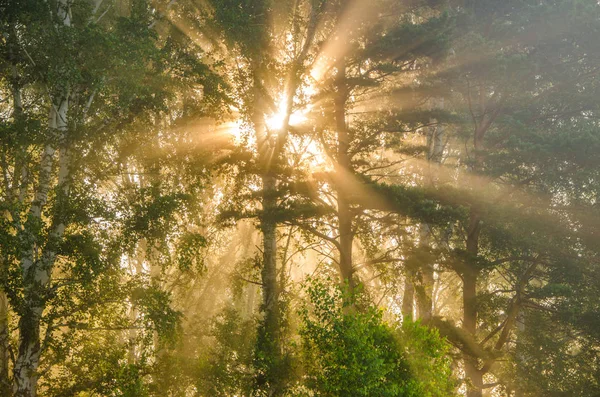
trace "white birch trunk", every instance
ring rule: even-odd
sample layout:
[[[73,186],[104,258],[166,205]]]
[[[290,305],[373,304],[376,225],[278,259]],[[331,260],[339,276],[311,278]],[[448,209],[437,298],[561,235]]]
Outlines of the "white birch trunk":
[[[19,323],[19,348],[13,371],[13,392],[16,397],[37,397],[38,368],[41,353],[40,332],[41,318],[46,305],[46,291],[49,284],[56,257],[56,244],[64,234],[65,226],[60,213],[54,221],[46,242],[39,241],[33,230],[25,230],[26,246],[21,262],[23,274],[24,304]],[[35,196],[30,211],[30,228],[42,223],[42,211],[48,200],[48,194],[52,186],[52,171],[55,159],[55,152],[59,151],[59,166],[57,207],[60,211],[60,201],[65,201],[69,193],[69,158],[67,138],[69,100],[70,92],[66,87],[59,96],[52,99],[48,126],[50,130],[57,135],[59,146],[58,150],[52,143],[47,144],[41,156],[38,182]],[[56,28],[65,28],[71,26],[70,3],[66,0],[58,0],[57,15],[62,25]]]

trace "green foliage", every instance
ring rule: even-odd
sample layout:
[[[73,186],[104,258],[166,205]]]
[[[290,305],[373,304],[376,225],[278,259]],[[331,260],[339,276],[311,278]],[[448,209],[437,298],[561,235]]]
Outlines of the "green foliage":
[[[332,281],[310,280],[306,289],[308,302],[301,310],[302,325],[299,332],[302,340],[303,361],[305,366],[306,387],[315,395],[326,396],[447,396],[452,394],[453,384],[451,380],[447,345],[436,332],[408,322],[399,329],[394,329],[383,320],[382,313],[358,295],[344,299],[344,293],[340,287],[332,286]]]
[[[234,308],[225,308],[213,321],[209,335],[212,342],[212,347],[200,356],[199,376],[197,380],[197,387],[201,394],[205,396],[225,397],[235,395],[250,395],[254,380],[253,356],[255,344],[255,322],[251,320],[243,320]]]
[[[222,29],[225,37],[231,45],[240,46],[243,53],[251,59],[258,61],[259,58],[268,56],[268,40],[269,32],[267,28],[268,22],[268,16],[271,10],[271,2],[266,0],[217,0],[213,4],[217,28]]]
[[[4,367],[17,371],[16,360],[33,351],[27,375],[39,374],[39,395],[84,397],[281,395],[358,396],[448,396],[454,393],[449,354],[460,352],[473,358],[498,385],[490,394],[600,396],[600,259],[600,126],[599,121],[600,7],[597,0],[355,0],[312,0],[116,1],[0,0],[0,353]],[[349,296],[332,281],[312,280],[298,300],[294,282],[304,270],[303,254],[319,256],[316,274],[337,275],[343,236],[354,254],[350,269],[385,301],[406,280],[419,285],[431,269],[438,313],[426,322],[454,342],[452,350],[435,330],[410,321],[392,322],[362,292]],[[234,224],[244,217],[277,227],[291,225],[289,240],[277,239],[276,287],[279,309],[257,321],[259,281],[264,264],[249,231],[241,251],[221,220]],[[286,132],[253,130],[277,111],[284,95],[290,95],[293,124]],[[475,276],[473,312],[468,313],[459,293],[467,275]],[[244,142],[233,142],[218,123],[237,117]],[[433,129],[444,135],[438,164],[430,164]],[[48,117],[62,103],[65,129],[52,128]],[[11,373],[0,373],[0,395],[10,393]],[[49,192],[38,217],[33,209],[44,184]],[[275,188],[261,191],[261,179],[267,167]],[[471,315],[476,320],[473,331],[453,325]],[[340,203],[346,199],[346,232],[341,231]],[[243,297],[251,298],[242,315],[232,305]],[[225,287],[219,282],[233,274],[236,282]],[[292,313],[300,306],[299,333]],[[426,288],[415,284],[418,304]],[[71,24],[62,23],[66,10]]]
[[[411,373],[416,380],[417,395],[429,397],[455,396],[457,383],[452,372],[451,346],[445,339],[441,337],[439,331],[435,328],[423,326],[418,322],[405,320],[397,331],[411,370]]]
[[[172,308],[170,295],[155,285],[150,285],[143,288],[137,288],[132,291],[132,304],[136,306],[142,314],[143,323],[147,328],[155,330],[157,335],[164,340],[172,340],[177,337],[182,314]]]
[[[362,198],[366,201],[365,206],[377,209],[379,208],[398,213],[420,221],[443,226],[448,224],[457,218],[461,218],[465,216],[466,210],[458,203],[451,203],[444,190],[437,191],[425,188],[415,187],[411,187],[403,185],[393,185],[382,183],[368,182],[367,185],[372,193],[384,197],[380,203],[374,200],[370,200],[370,205],[368,198]]]
[[[207,241],[201,234],[195,233],[186,233],[181,238],[178,246],[177,261],[179,267],[183,272],[192,269],[192,268],[199,272],[204,271],[204,265],[202,248],[206,247]]]
[[[127,347],[119,342],[120,337],[118,330],[97,335],[92,339],[84,333],[70,336],[65,342],[77,345],[77,349],[67,356],[61,357],[61,361],[43,382],[46,395],[53,396],[85,396],[100,395],[108,397],[148,397],[148,380],[146,376],[149,369],[146,363],[130,364],[123,358],[127,356]]]
[[[591,397],[600,394],[600,351],[598,344],[583,334],[577,335],[570,334],[567,327],[555,318],[544,313],[532,312],[523,319],[525,326],[525,331],[518,334],[519,342],[512,358],[517,365],[512,375],[525,396],[572,396]]]

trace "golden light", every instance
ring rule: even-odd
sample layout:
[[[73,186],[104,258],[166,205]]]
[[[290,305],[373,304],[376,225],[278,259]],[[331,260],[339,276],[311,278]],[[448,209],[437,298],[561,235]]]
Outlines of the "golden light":
[[[277,111],[267,117],[265,120],[267,127],[270,131],[279,131],[283,129],[285,121],[287,111],[286,107],[285,96],[279,100],[277,107]],[[290,119],[291,122],[291,116]]]
[[[345,8],[344,12],[337,22],[335,29],[330,34],[317,57],[310,71],[310,76],[316,81],[320,81],[334,66],[336,61],[345,55],[350,49],[352,40],[360,31],[357,27],[370,21],[374,21],[378,16],[379,7],[373,7],[373,2],[361,0],[351,0]]]
[[[277,111],[266,117],[265,121],[267,128],[271,131],[278,131],[282,130],[285,126],[285,122],[288,110],[287,107],[285,94],[280,99],[277,105]],[[302,109],[292,112],[289,119],[289,126],[296,126],[303,123],[307,121],[307,115],[310,110],[310,105]]]
[[[242,123],[240,118],[235,121],[230,121],[222,124],[218,127],[217,131],[228,135],[232,137],[235,143],[238,144],[242,142],[243,138],[243,128]]]
[[[300,111],[294,112],[293,112],[290,117],[290,125],[293,126],[299,125],[307,121],[307,117],[306,115],[309,111],[311,109],[307,108]]]

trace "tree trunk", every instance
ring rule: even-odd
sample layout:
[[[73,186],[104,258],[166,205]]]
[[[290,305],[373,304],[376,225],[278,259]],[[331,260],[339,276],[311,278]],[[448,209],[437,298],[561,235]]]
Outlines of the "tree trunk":
[[[526,330],[526,318],[525,313],[523,308],[521,308],[517,316],[517,321],[516,346],[515,350],[516,356],[516,366],[517,368],[521,365],[527,361],[527,356],[523,353],[524,343],[523,338],[525,334]],[[524,397],[524,393],[519,386],[516,386],[515,389],[514,397]]]
[[[419,271],[419,276],[418,285],[415,287],[417,300],[418,318],[424,321],[427,321],[431,319],[433,314],[433,292],[435,279],[434,278],[434,264],[429,261],[434,259],[427,255],[426,254],[427,261],[421,264]],[[428,224],[421,224],[420,237],[420,248],[425,251],[430,251],[431,230]]]
[[[263,296],[261,310],[263,316],[262,323],[258,331],[258,345],[259,355],[263,355],[265,360],[261,365],[264,372],[259,377],[257,386],[268,389],[268,396],[276,396],[283,393],[286,374],[284,373],[281,340],[281,312],[279,302],[280,289],[277,278],[277,221],[272,217],[278,208],[277,193],[277,179],[273,170],[276,168],[287,139],[294,97],[301,80],[299,75],[315,35],[317,24],[317,16],[322,7],[311,9],[305,41],[300,53],[291,66],[285,89],[286,98],[283,124],[279,131],[267,131],[264,118],[269,107],[262,90],[264,90],[263,82],[268,80],[263,75],[265,68],[258,59],[253,65],[254,83],[254,98],[252,120],[257,138],[257,149],[261,171],[261,177],[263,185],[261,230],[263,237],[263,264],[261,278]]]
[[[59,167],[57,195],[51,228],[39,258],[35,258],[35,254],[41,244],[31,231],[26,232],[28,246],[25,251],[21,262],[23,275],[24,297],[24,306],[19,323],[19,348],[14,370],[13,391],[17,397],[34,397],[37,393],[37,371],[41,354],[40,335],[41,318],[46,305],[47,291],[55,261],[59,242],[63,235],[66,226],[63,221],[65,209],[69,193],[69,179],[70,167],[69,154],[66,140],[67,128],[67,113],[69,106],[69,94],[65,93],[64,97],[52,106],[49,124],[50,130],[58,133],[60,146],[59,153]],[[51,145],[47,145],[42,155],[40,166],[40,174],[36,196],[30,211],[30,217],[38,222],[42,222],[41,217],[42,209],[45,205],[50,188],[52,167],[56,150]],[[26,225],[26,229],[34,227],[36,225]]]
[[[41,352],[40,331],[41,319],[45,307],[52,270],[55,262],[58,245],[65,229],[64,219],[64,211],[69,193],[69,179],[70,169],[67,137],[70,88],[66,85],[50,105],[49,130],[57,134],[59,145],[59,170],[57,195],[51,227],[46,242],[42,243],[33,229],[42,222],[42,210],[46,203],[51,186],[51,175],[56,150],[52,144],[47,144],[41,156],[38,183],[34,200],[31,207],[29,220],[24,233],[24,249],[21,261],[23,284],[23,306],[19,323],[19,348],[13,371],[13,392],[16,397],[33,397],[37,396],[38,369]],[[64,29],[71,26],[70,2],[66,0],[58,0],[57,5],[58,29]]]
[[[463,303],[464,309],[463,328],[468,332],[475,337],[476,331],[477,314],[476,303],[476,290],[477,274],[474,272],[468,272],[463,275]],[[465,375],[470,382],[467,386],[467,397],[482,397],[483,375],[478,366],[478,359],[465,353],[463,355],[465,371]]]
[[[353,215],[348,197],[349,193],[342,185],[352,172],[349,148],[350,139],[346,121],[346,103],[348,99],[348,91],[346,79],[346,70],[345,59],[342,57],[337,63],[336,88],[337,92],[334,101],[334,110],[338,141],[337,162],[338,170],[337,185],[336,189],[338,206],[337,212],[339,225],[339,248],[340,254],[339,261],[340,275],[343,283],[347,283],[348,287],[348,293],[352,294],[355,287],[354,272],[352,255],[353,241],[354,236],[352,228],[353,220]]]
[[[276,223],[272,220],[268,219],[270,215],[266,215],[261,224],[261,230],[263,234],[263,266],[262,271],[263,297],[263,307],[266,332],[274,341],[279,339],[279,310],[278,299],[279,291],[277,279],[277,260],[276,262],[277,248]],[[263,176],[263,185],[264,189],[263,202],[267,214],[276,207],[275,195],[276,183],[274,176]]]
[[[466,245],[469,256],[465,264],[465,269],[462,276],[463,280],[463,327],[476,341],[477,325],[477,283],[479,271],[472,262],[478,254],[479,244],[479,239],[481,228],[480,221],[480,217],[476,209],[471,208],[471,213]],[[483,373],[479,370],[478,359],[465,353],[463,355],[465,371],[465,376],[471,381],[467,386],[467,397],[482,397]]]
[[[10,386],[9,365],[10,361],[9,348],[10,339],[9,318],[9,309],[7,295],[2,291],[0,294],[0,394],[9,396],[10,390]]]
[[[257,342],[257,365],[259,369],[259,374],[257,378],[257,386],[259,390],[266,390],[269,396],[276,396],[281,394],[280,382],[282,377],[280,371],[281,357],[280,334],[280,325],[279,294],[277,280],[277,223],[273,217],[277,209],[277,180],[273,170],[278,158],[276,151],[278,145],[277,136],[268,131],[265,121],[265,114],[269,107],[262,92],[261,65],[255,65],[254,98],[252,120],[257,138],[257,150],[263,187],[262,196],[262,212],[260,222],[260,228],[263,239],[263,252],[261,278],[262,290],[262,304],[260,309],[262,316],[262,321],[258,329]]]
[[[408,319],[413,320],[414,302],[414,285],[413,281],[407,271],[405,275],[404,285],[404,289],[402,301],[402,314],[404,319]]]

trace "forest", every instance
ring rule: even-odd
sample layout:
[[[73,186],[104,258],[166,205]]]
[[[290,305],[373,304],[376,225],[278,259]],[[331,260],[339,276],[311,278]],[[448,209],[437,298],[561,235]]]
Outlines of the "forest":
[[[596,0],[0,0],[0,397],[461,397],[600,397],[600,3]]]

